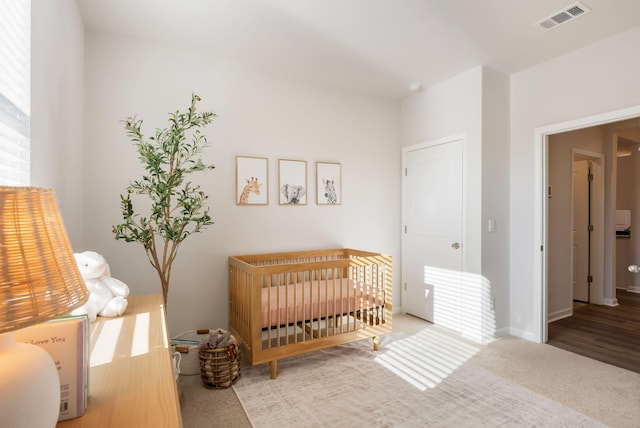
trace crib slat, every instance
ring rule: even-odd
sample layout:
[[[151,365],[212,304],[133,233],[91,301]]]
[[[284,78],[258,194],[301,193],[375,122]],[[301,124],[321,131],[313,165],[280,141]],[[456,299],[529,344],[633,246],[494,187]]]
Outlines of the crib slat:
[[[289,287],[285,287],[285,318],[284,322],[285,328],[285,344],[289,344],[289,311],[287,306],[289,301]],[[285,284],[288,284],[292,282],[296,283],[292,278],[290,273],[287,273],[286,281]],[[295,284],[294,287],[295,289]]]
[[[316,294],[317,298],[316,309],[316,319],[317,317],[316,330],[317,332],[315,333],[314,338],[318,338],[322,337],[321,318],[321,300],[322,300],[320,295],[321,291],[321,283],[322,271],[317,269],[316,274]],[[313,303],[313,298],[312,301]]]

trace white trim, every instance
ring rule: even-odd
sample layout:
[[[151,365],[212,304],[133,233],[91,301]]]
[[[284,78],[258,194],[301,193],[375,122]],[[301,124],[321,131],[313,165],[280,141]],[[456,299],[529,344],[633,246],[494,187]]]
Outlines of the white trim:
[[[534,334],[531,332],[512,327],[509,327],[509,332],[511,336],[518,337],[526,340],[535,342],[537,341]]]
[[[533,341],[540,343],[547,343],[547,283],[546,272],[547,224],[548,218],[546,195],[546,191],[548,180],[548,153],[547,144],[549,135],[635,118],[640,116],[640,105],[542,127],[534,128],[534,223],[533,231],[534,235],[533,262],[534,283],[533,288],[533,332],[519,332],[525,335],[531,335]],[[541,245],[546,250],[541,251]]]
[[[505,337],[511,335],[511,332],[509,327],[504,327],[495,331],[493,339],[496,339],[501,337]]]
[[[564,309],[548,315],[548,323],[551,323],[558,320],[569,317],[573,315],[573,309],[574,308],[570,307]]]
[[[403,147],[402,149],[403,159],[403,166],[405,166],[405,157],[407,152],[414,151],[438,145],[444,144],[461,140],[466,143],[467,137],[467,133],[459,133],[461,134],[450,135],[452,136],[443,137],[412,145]],[[463,148],[467,146],[464,143]]]
[[[604,299],[603,304],[604,305],[614,307],[619,306],[619,304],[617,298],[615,299]]]

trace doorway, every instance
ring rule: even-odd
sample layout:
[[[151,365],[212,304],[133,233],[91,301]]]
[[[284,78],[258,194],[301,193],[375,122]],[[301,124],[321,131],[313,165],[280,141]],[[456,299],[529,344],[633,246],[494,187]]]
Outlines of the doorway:
[[[604,252],[602,236],[605,228],[603,215],[604,211],[604,154],[595,150],[602,150],[602,131],[598,128],[590,127],[549,136],[548,173],[549,196],[547,200],[548,208],[548,240],[545,246],[548,263],[547,276],[548,289],[547,298],[547,313],[548,321],[554,321],[572,315],[575,300],[600,302],[604,279]]]
[[[634,107],[538,128],[534,130],[535,152],[535,176],[534,223],[534,233],[539,239],[539,244],[534,251],[534,303],[534,340],[544,343],[548,340],[548,323],[549,309],[548,305],[549,289],[549,252],[549,202],[550,192],[548,172],[549,168],[549,137],[560,133],[613,123],[640,117],[640,106]],[[602,304],[609,305],[616,305],[615,290],[615,273],[608,256],[605,265]],[[613,215],[605,216],[604,246],[606,254],[615,254],[615,237],[613,219]],[[605,206],[606,212],[610,212],[615,200],[615,195],[605,195]],[[607,147],[607,157],[614,157],[615,143]]]
[[[573,213],[572,242],[573,268],[572,287],[573,293],[572,298],[573,302],[589,303],[591,283],[593,279],[591,272],[591,234],[593,230],[591,223],[591,214],[592,202],[591,193],[592,167],[589,160],[583,159],[577,159],[574,155],[573,166]]]
[[[462,332],[463,291],[462,286],[462,274],[464,262],[463,219],[464,192],[463,187],[463,165],[464,137],[455,136],[408,147],[403,150],[403,228],[402,251],[402,308],[404,312],[456,331]]]
[[[604,241],[605,219],[605,177],[604,166],[605,160],[603,154],[574,148],[572,152],[573,169],[572,180],[572,256],[571,301],[600,304],[603,302],[605,266]]]

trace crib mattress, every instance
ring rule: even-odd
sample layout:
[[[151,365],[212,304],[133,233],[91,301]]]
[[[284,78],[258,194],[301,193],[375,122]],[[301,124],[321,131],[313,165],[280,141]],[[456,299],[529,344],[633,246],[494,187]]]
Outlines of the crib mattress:
[[[371,310],[383,306],[385,301],[385,290],[374,288],[363,283],[344,278],[338,279],[300,282],[284,285],[266,287],[262,289],[262,324],[263,328],[318,319],[356,312],[363,310]]]

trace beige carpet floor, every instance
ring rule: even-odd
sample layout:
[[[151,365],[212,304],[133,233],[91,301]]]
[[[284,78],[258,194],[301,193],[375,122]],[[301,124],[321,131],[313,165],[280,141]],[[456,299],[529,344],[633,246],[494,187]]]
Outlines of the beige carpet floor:
[[[328,423],[354,424],[358,422],[373,426],[592,426],[640,427],[640,375],[545,345],[537,344],[511,337],[502,338],[484,346],[465,340],[445,330],[411,317],[394,316],[394,333],[384,338],[379,352],[373,352],[368,341],[334,348],[284,360],[279,363],[279,375],[276,381],[269,380],[268,366],[243,367],[241,377],[233,388],[218,390],[205,389],[197,375],[197,361],[182,360],[180,381],[184,427],[250,427],[324,426]]]

